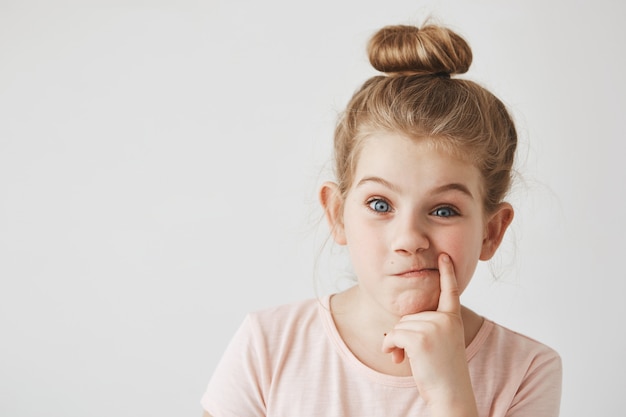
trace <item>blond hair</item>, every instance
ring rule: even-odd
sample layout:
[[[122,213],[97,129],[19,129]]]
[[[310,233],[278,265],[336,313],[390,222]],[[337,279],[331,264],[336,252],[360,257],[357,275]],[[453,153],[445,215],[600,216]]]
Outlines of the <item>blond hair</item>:
[[[374,34],[368,45],[369,60],[373,67],[386,74],[369,78],[353,96],[338,121],[334,139],[335,173],[340,191],[344,199],[354,179],[354,174],[363,140],[370,132],[399,132],[416,140],[427,140],[459,157],[472,162],[481,172],[484,182],[483,204],[486,213],[492,212],[505,196],[510,186],[517,136],[513,121],[504,104],[490,92],[475,82],[449,76],[464,73],[469,69],[472,59],[471,49],[464,39],[449,29],[434,24],[421,27],[397,25],[384,27]]]

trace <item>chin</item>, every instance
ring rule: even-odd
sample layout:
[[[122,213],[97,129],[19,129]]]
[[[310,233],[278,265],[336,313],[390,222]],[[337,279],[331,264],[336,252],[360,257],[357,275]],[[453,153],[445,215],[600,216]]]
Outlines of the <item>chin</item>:
[[[423,294],[401,294],[396,299],[391,306],[390,310],[394,314],[400,317],[426,311],[435,311],[438,306],[438,296],[439,294],[428,297]]]

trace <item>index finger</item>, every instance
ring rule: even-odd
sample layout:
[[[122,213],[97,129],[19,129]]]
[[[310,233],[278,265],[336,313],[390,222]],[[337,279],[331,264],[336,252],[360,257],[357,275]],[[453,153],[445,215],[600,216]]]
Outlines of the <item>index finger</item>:
[[[448,254],[442,253],[439,257],[438,261],[439,265],[440,281],[440,293],[439,302],[437,310],[441,312],[458,313],[460,312],[460,294],[452,262]]]

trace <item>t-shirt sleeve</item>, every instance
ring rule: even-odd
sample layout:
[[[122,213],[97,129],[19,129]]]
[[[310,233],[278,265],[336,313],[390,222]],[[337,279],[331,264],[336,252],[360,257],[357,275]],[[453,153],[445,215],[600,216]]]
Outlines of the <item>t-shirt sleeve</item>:
[[[231,340],[211,378],[206,391],[201,400],[202,407],[214,417],[245,417],[266,416],[264,397],[264,389],[267,385],[267,375],[264,371],[267,367],[264,360],[267,356],[263,354],[263,345],[259,330],[252,317],[248,315]]]
[[[562,364],[560,356],[554,351],[546,348],[546,350],[535,357],[525,376],[523,381],[518,390],[506,417],[555,417],[559,416],[561,396],[562,378]]]

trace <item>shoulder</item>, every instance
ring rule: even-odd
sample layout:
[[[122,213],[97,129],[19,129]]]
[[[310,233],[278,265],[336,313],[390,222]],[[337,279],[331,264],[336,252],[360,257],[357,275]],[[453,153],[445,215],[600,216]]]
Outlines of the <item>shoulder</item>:
[[[320,310],[323,300],[310,299],[259,310],[248,313],[232,338],[222,358],[222,363],[229,363],[229,368],[247,366],[251,369],[257,367],[264,368],[264,364],[276,361],[292,354],[292,347],[306,345],[311,340],[320,339],[320,333],[324,332]]]
[[[497,415],[506,415],[542,417],[558,415],[560,403],[562,379],[562,367],[560,355],[552,348],[537,340],[486,319],[484,325],[477,337],[477,342],[468,363],[477,391],[477,400],[482,410],[499,410]]]
[[[561,356],[551,347],[533,338],[486,319],[482,329],[477,336],[476,345],[471,353],[470,359],[483,364],[489,363],[510,376],[517,375],[523,379],[534,373],[539,372],[545,375],[549,374],[555,379],[560,379],[562,370]]]
[[[299,383],[303,386],[308,386],[311,368],[319,369],[320,360],[310,359],[328,356],[328,337],[324,337],[325,333],[324,297],[285,304],[248,313],[223,355],[211,379],[201,404],[213,415],[265,415],[273,391],[284,392],[275,386],[283,382],[288,388],[294,383]]]
[[[297,335],[309,332],[313,330],[322,328],[321,320],[324,309],[328,309],[326,297],[322,298],[314,298],[276,306],[255,311],[248,314],[245,321],[250,330],[258,337],[264,339],[274,339],[286,337],[292,338]]]
[[[492,334],[490,336],[493,344],[506,353],[521,355],[525,355],[531,357],[538,357],[560,361],[560,355],[551,347],[533,338],[504,326],[493,322]]]
[[[245,354],[254,356],[256,360],[264,363],[261,368],[271,369],[275,372],[284,372],[293,365],[302,370],[303,364],[312,357],[328,355],[330,340],[327,322],[330,315],[325,308],[324,299],[308,299],[303,301],[281,305],[252,312],[248,314],[242,326],[243,342],[238,349],[246,349]]]

